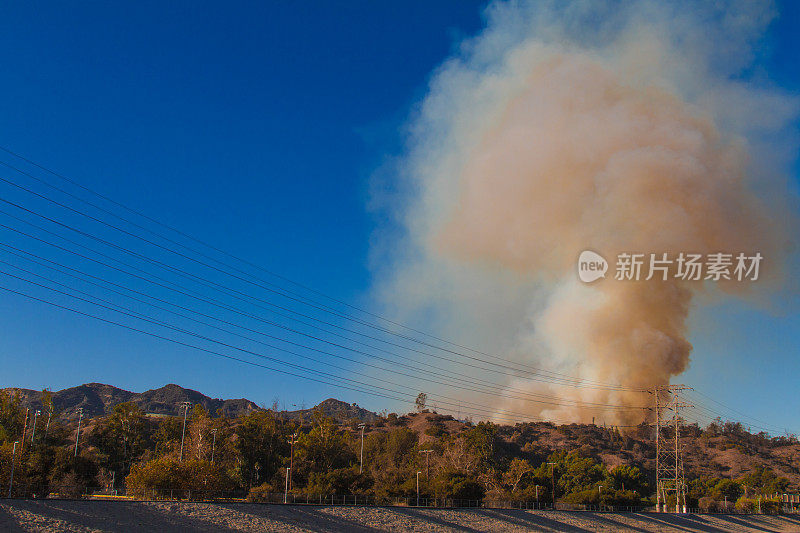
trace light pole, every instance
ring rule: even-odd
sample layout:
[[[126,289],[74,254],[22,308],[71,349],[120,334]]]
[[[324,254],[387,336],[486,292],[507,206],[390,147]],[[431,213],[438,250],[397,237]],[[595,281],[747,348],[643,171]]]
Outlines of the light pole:
[[[83,408],[79,408],[78,411],[79,415],[79,419],[78,426],[76,434],[76,441],[75,445],[74,456],[77,458],[79,441],[81,426],[83,412]]]
[[[360,469],[359,474],[363,473],[363,461],[364,439],[364,432],[366,425],[367,424],[362,423],[358,426],[361,430],[361,440],[360,463]]]
[[[49,431],[49,426],[50,424],[53,411],[52,404],[48,412],[48,418],[46,426],[45,435],[45,440],[46,442],[48,437]]]
[[[37,425],[38,416],[41,414],[41,410],[36,410],[35,412],[33,430],[32,429],[31,445],[33,446],[35,443],[35,433]]]
[[[219,429],[215,428],[211,430],[213,436],[212,443],[212,452],[211,461],[212,465],[214,463],[214,459],[215,447],[216,435],[218,430]]]
[[[602,508],[602,490],[603,486],[599,484],[598,489],[598,504],[599,508]]]
[[[188,409],[191,404],[187,401],[181,402],[181,407],[184,411],[184,415],[183,428],[181,442],[180,453],[180,457],[179,462],[182,462],[183,456],[184,441],[185,437],[186,424],[188,413]]]
[[[15,453],[16,447],[19,441],[15,441],[13,444],[12,453],[12,459],[10,479],[8,496],[10,499],[12,495],[13,481],[15,461]]]
[[[21,444],[21,448],[25,449],[24,448],[24,445],[27,431],[27,427],[29,415],[29,408],[26,408],[25,420],[24,423],[23,434]]]
[[[424,450],[420,450],[419,453],[422,453],[426,455],[426,480],[429,480],[429,460],[430,454],[435,450],[431,449],[426,449]]]
[[[292,483],[291,474],[293,471],[293,454],[294,444],[299,441],[297,440],[298,432],[294,432],[288,442],[290,445],[290,457],[289,478],[288,480],[289,488],[292,488]]]
[[[554,468],[556,464],[555,462],[548,462],[547,464],[551,466],[551,474],[552,488],[553,510],[557,509],[556,508],[556,489],[554,473]]]
[[[419,502],[420,500],[419,479],[419,475],[421,474],[421,471],[418,471],[416,477],[417,500],[416,505],[418,508],[420,504]]]
[[[290,480],[290,468],[286,468],[286,474],[285,489],[284,504],[286,504],[288,500],[289,478]]]

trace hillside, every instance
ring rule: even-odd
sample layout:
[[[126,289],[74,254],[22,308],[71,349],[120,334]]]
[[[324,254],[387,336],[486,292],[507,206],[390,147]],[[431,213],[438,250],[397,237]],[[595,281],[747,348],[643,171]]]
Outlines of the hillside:
[[[580,451],[582,455],[592,457],[610,468],[621,465],[639,466],[645,473],[654,471],[654,448],[652,428],[644,425],[622,434],[616,429],[588,424],[557,425],[550,423],[541,422],[497,426],[497,452],[501,458],[521,457],[538,465],[555,451]],[[712,427],[687,426],[681,431],[687,477],[709,476],[713,477],[738,478],[760,468],[767,468],[790,481],[793,487],[800,488],[800,444],[794,439],[749,433],[740,424],[719,422]],[[87,430],[95,424],[91,421],[111,412],[114,406],[124,402],[133,402],[148,414],[176,416],[183,401],[201,405],[213,416],[223,415],[229,418],[235,418],[260,409],[254,402],[244,399],[213,399],[199,392],[172,384],[160,388],[138,393],[99,383],[90,383],[52,393],[56,412],[69,425],[74,426],[78,408],[83,407]],[[454,437],[469,430],[473,425],[444,415],[428,412],[382,417],[361,407],[334,399],[327,399],[311,409],[276,412],[279,419],[299,421],[306,429],[312,425],[312,414],[316,410],[337,421],[341,429],[357,438],[354,420],[368,423],[367,436],[405,426],[418,435],[420,445],[431,445],[442,436]],[[42,409],[42,392],[26,389],[10,388],[3,391],[20,395],[22,407]]]
[[[701,428],[694,425],[686,426],[680,434],[687,477],[708,476],[730,478],[738,478],[759,468],[767,468],[788,479],[794,487],[800,488],[800,442],[783,437],[771,438],[764,434],[751,434],[739,424],[721,422],[713,427]],[[615,429],[588,424],[557,425],[545,422],[498,426],[498,435],[502,449],[497,451],[507,456],[529,458],[535,463],[543,462],[552,452],[560,450],[568,451],[579,450],[584,455],[596,458],[607,466],[633,465],[649,472],[654,471],[655,449],[651,427],[643,425],[628,433],[621,433]],[[422,442],[431,441],[443,433],[454,435],[466,430],[467,425],[450,417],[431,413],[414,413],[398,418],[395,424],[407,427],[420,434]]]

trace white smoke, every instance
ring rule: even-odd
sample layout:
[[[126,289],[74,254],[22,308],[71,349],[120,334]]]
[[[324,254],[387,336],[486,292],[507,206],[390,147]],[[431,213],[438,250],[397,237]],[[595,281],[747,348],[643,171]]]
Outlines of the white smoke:
[[[762,52],[760,40],[776,12],[769,3],[555,2],[497,2],[486,8],[487,28],[478,36],[461,44],[460,53],[443,64],[433,76],[428,93],[411,122],[408,154],[399,167],[401,193],[391,197],[397,224],[377,235],[374,257],[379,293],[387,311],[406,321],[424,315],[424,324],[442,335],[513,360],[582,378],[640,388],[666,384],[688,366],[691,346],[687,338],[687,322],[693,297],[707,286],[676,281],[628,283],[605,280],[591,286],[581,285],[575,274],[575,260],[583,249],[597,250],[611,260],[620,252],[760,252],[766,257],[762,283],[776,283],[794,231],[784,169],[797,144],[787,128],[797,116],[798,102],[752,72]],[[530,402],[510,400],[498,409],[586,421],[597,415],[612,421],[639,422],[643,414],[580,408],[545,409]],[[636,405],[647,400],[637,393],[551,386],[551,391],[576,401]],[[509,388],[541,391],[542,384],[525,380],[504,381]],[[726,294],[741,295],[739,285],[720,286]]]

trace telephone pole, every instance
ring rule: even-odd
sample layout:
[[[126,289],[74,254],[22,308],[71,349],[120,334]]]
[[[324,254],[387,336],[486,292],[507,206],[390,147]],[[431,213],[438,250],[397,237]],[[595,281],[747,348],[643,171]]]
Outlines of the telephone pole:
[[[675,493],[675,513],[687,513],[686,494],[687,490],[684,472],[684,467],[680,437],[681,421],[680,410],[693,407],[681,399],[679,392],[693,389],[684,385],[658,386],[651,392],[654,396],[655,426],[656,456],[656,485],[657,495],[656,512],[668,512],[667,498],[669,493]],[[672,417],[666,419],[662,414],[662,410],[672,411]],[[668,438],[669,429],[674,433],[673,439]],[[667,398],[662,403],[662,396]]]
[[[79,441],[81,426],[83,412],[83,408],[79,408],[78,410],[79,416],[79,420],[76,435],[76,440],[75,445],[74,456],[77,458]]]
[[[188,413],[188,409],[191,403],[187,401],[181,402],[181,407],[184,411],[184,417],[182,434],[180,451],[180,455],[179,462],[182,462],[183,457],[184,441],[185,437],[186,425]]]

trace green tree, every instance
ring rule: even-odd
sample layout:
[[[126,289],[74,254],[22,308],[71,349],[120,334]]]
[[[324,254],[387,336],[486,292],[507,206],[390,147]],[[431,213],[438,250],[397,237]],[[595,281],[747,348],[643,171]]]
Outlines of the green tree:
[[[243,417],[237,431],[236,449],[240,458],[241,466],[241,478],[245,485],[249,488],[273,477],[283,462],[283,458],[288,456],[289,447],[287,431],[271,411],[255,411]]]
[[[101,466],[116,473],[120,481],[129,474],[132,463],[141,459],[151,443],[152,430],[142,410],[135,404],[131,402],[116,405],[111,413],[100,422],[90,438],[90,442],[97,448]]]

